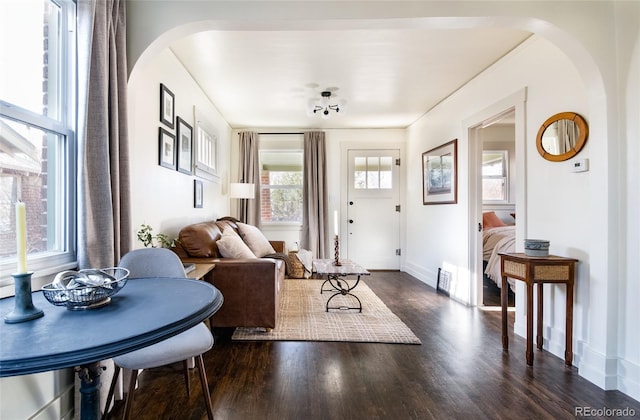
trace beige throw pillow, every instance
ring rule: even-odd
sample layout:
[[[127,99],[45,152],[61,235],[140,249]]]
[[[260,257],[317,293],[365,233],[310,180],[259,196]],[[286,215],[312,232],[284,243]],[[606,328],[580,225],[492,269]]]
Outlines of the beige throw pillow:
[[[275,253],[274,249],[262,232],[258,228],[254,226],[242,223],[237,223],[238,229],[240,236],[244,242],[256,256],[260,258],[266,255]]]
[[[255,259],[256,255],[251,250],[243,241],[241,237],[230,227],[225,227],[221,237],[217,242],[217,246],[220,253],[224,258],[230,258],[243,259],[250,258]]]

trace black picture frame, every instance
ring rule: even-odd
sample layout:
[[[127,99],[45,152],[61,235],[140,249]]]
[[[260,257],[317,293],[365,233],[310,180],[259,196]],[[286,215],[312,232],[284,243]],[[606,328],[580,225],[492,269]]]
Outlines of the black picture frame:
[[[175,95],[165,85],[161,83],[160,86],[160,121],[164,124],[171,129],[174,129],[175,109]]]
[[[457,138],[447,143],[423,153],[422,160],[423,205],[442,204],[457,204]]]
[[[176,119],[177,131],[176,139],[177,143],[177,169],[179,172],[191,175],[193,172],[193,130],[191,125],[178,116]]]
[[[175,170],[177,166],[177,162],[176,160],[177,156],[176,151],[176,139],[174,135],[170,132],[159,126],[159,165],[170,169]]]
[[[203,182],[199,180],[194,180],[194,208],[202,208],[203,206],[203,193],[204,195],[203,186]]]
[[[438,268],[437,288],[436,289],[437,293],[440,293],[447,296],[450,296],[451,282],[451,273],[440,268]]]

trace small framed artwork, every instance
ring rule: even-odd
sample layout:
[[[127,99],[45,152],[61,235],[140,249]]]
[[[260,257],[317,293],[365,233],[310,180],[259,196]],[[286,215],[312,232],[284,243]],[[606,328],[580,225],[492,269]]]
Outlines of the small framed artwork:
[[[203,206],[203,182],[199,180],[194,180],[194,208],[202,208]]]
[[[181,118],[177,116],[176,120],[177,130],[177,167],[178,171],[187,174],[192,174],[193,170],[193,132],[192,127]]]
[[[437,287],[436,289],[438,293],[441,293],[448,296],[450,295],[451,283],[451,273],[440,268],[438,268],[438,272]]]
[[[174,135],[168,131],[161,127],[159,129],[159,164],[164,167],[175,170],[176,168],[176,140]]]
[[[175,96],[164,84],[160,84],[160,121],[168,127],[172,129],[174,128],[175,102]]]
[[[457,138],[452,141],[423,153],[422,158],[423,192],[423,205],[436,204],[457,204]]]

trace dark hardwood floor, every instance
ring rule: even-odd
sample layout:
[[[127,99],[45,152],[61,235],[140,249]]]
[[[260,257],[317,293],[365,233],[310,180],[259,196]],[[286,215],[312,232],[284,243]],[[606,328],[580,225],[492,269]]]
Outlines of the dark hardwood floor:
[[[565,368],[563,360],[545,351],[535,351],[534,367],[526,367],[524,339],[510,335],[510,352],[504,353],[501,347],[500,312],[466,307],[444,296],[407,274],[396,272],[375,272],[364,280],[393,312],[401,318],[422,341],[422,345],[309,342],[231,342],[229,330],[215,330],[216,344],[204,357],[216,420],[280,419],[515,419],[575,419],[575,407],[620,409],[629,408],[640,418],[640,403],[617,391],[604,391],[579,376],[575,368]],[[191,376],[191,397],[187,398],[179,365],[173,366],[147,370],[141,374],[133,412],[133,419],[204,419],[206,414],[196,371]],[[121,418],[124,403],[118,402],[112,411],[110,418]]]

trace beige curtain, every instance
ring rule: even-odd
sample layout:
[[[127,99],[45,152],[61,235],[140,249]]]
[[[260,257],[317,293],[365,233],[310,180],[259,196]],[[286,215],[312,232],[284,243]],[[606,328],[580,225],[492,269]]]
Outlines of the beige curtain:
[[[260,210],[260,179],[259,156],[259,133],[251,131],[239,132],[239,167],[238,182],[245,183],[254,183],[255,193],[255,199],[238,199],[238,219],[254,226],[260,227],[261,223]]]
[[[327,235],[327,197],[325,132],[305,132],[304,136],[303,199],[303,219],[301,240],[302,248],[311,250],[314,258],[329,258]]]
[[[79,83],[78,122],[78,259],[80,268],[113,266],[130,247],[130,211],[128,137],[127,132],[126,90],[127,84],[125,0],[78,0],[78,77]]]

